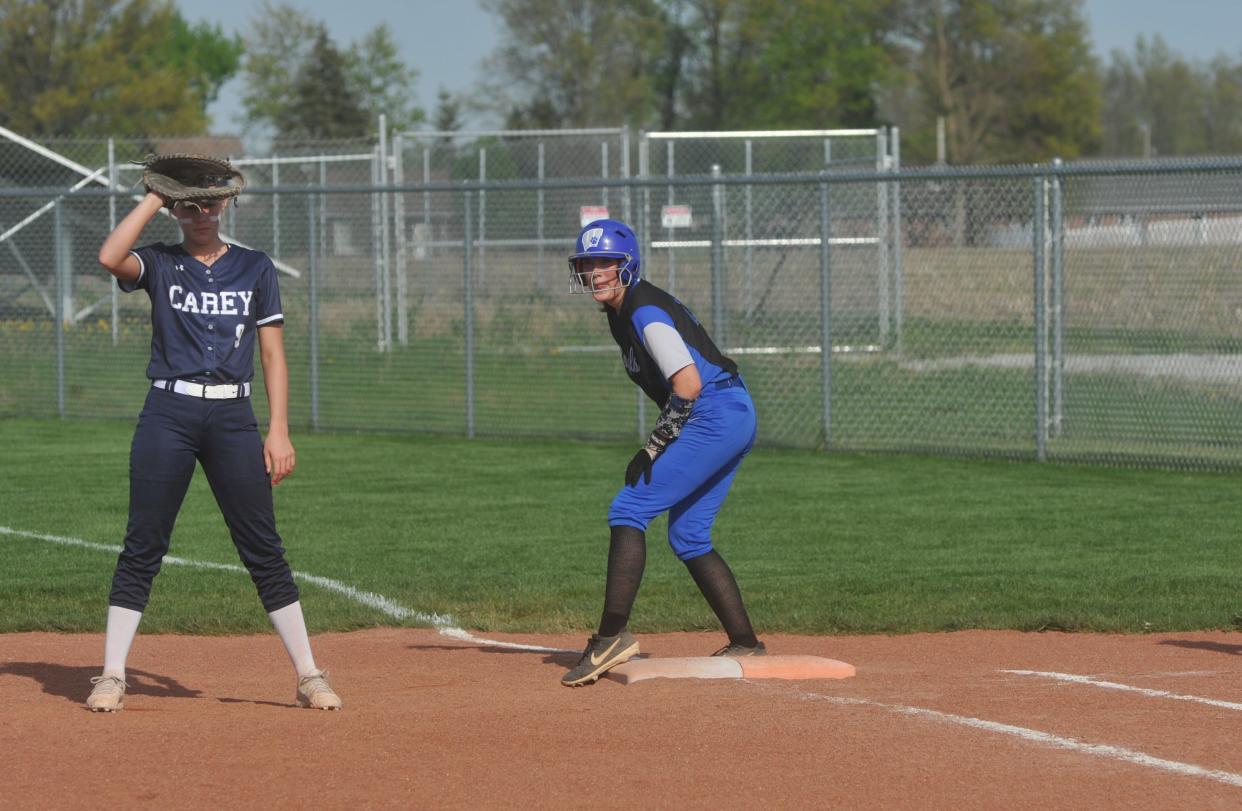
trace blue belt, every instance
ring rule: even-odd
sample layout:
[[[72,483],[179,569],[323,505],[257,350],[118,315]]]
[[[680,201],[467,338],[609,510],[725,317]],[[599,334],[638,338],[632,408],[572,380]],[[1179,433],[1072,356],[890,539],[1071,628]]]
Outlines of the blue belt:
[[[714,381],[708,385],[718,389],[722,389],[736,386],[744,389],[746,388],[744,383],[739,375],[735,375],[725,379]]]

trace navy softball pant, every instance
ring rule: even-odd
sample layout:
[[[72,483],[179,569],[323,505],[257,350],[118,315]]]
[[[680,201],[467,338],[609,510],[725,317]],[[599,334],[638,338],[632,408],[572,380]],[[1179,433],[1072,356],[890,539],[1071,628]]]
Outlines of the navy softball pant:
[[[685,561],[712,551],[711,528],[742,461],[752,448],[756,434],[756,417],[753,403],[745,387],[737,384],[723,389],[708,383],[703,389],[681,434],[653,464],[650,484],[641,479],[636,487],[624,486],[612,502],[608,517],[610,526],[627,525],[645,531],[649,523],[662,512],[669,511],[668,541],[677,558]]]
[[[297,601],[298,593],[276,527],[270,482],[265,469],[262,444],[250,399],[206,400],[155,388],[150,389],[133,438],[130,460],[130,499],[128,528],[112,582],[109,604],[137,611],[145,610],[153,581],[168,550],[173,527],[198,460],[202,467],[241,559],[256,586],[264,607],[269,613]]]

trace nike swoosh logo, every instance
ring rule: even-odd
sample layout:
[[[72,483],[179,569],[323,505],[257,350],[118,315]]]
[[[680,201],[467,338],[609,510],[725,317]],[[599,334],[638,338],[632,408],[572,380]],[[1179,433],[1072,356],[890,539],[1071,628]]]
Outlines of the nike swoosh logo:
[[[593,666],[597,666],[607,659],[611,653],[620,642],[619,638],[609,646],[598,659],[593,652],[590,656],[590,661]]]

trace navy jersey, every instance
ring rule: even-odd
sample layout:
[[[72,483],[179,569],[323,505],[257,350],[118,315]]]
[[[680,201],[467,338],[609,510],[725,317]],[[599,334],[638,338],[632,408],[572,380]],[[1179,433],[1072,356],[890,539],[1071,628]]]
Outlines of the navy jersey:
[[[696,366],[703,385],[737,375],[737,364],[720,352],[692,312],[671,294],[645,281],[641,280],[627,290],[620,310],[607,309],[610,330],[621,351],[622,359],[628,375],[658,406],[663,407],[671,390],[669,380],[674,373],[692,363]]]
[[[233,245],[209,267],[189,255],[181,246],[158,243],[131,251],[143,267],[136,282],[118,284],[123,291],[146,290],[152,302],[152,331],[151,360],[146,372],[149,379],[178,379],[217,384],[234,384],[250,381],[254,375],[253,356],[257,327],[283,322],[276,270],[267,254]]]

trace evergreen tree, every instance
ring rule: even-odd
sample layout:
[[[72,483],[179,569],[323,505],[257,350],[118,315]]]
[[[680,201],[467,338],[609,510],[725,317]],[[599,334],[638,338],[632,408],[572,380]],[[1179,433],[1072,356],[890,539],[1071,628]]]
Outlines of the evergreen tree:
[[[364,136],[372,125],[356,94],[350,86],[347,75],[348,65],[346,57],[336,48],[324,27],[320,26],[308,58],[301,64],[292,84],[289,103],[275,120],[280,140],[287,141],[308,139],[313,140],[356,138]]]

